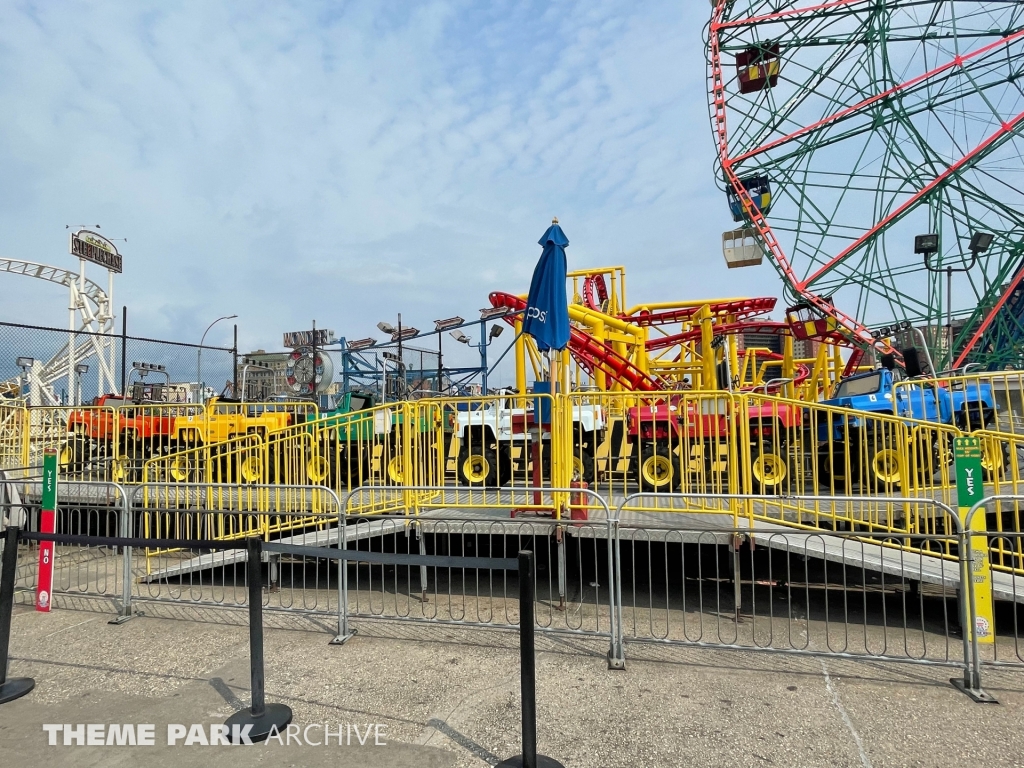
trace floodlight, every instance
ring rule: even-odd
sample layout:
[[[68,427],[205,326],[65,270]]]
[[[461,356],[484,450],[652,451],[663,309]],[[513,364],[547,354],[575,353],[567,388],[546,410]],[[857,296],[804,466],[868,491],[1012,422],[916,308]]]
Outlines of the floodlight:
[[[378,329],[382,332],[388,334],[392,334],[396,333],[396,328],[388,323],[382,321],[377,324]]]
[[[982,253],[989,248],[994,238],[993,233],[981,232],[977,232],[972,235],[969,247],[970,251],[974,254]]]
[[[495,324],[490,328],[489,335],[489,339],[493,339],[501,335],[503,331],[503,326]]]
[[[79,374],[86,374],[90,367],[86,364],[80,364],[75,364],[75,372]]]
[[[467,335],[460,330],[451,331],[450,335],[457,341],[464,344],[468,344],[472,341]]]
[[[925,235],[919,235],[915,237],[915,241],[914,250],[915,254],[930,255],[936,253],[939,248],[939,236],[936,234],[927,234]]]
[[[31,357],[18,357],[16,362],[17,366],[24,369],[31,368],[36,360]]]

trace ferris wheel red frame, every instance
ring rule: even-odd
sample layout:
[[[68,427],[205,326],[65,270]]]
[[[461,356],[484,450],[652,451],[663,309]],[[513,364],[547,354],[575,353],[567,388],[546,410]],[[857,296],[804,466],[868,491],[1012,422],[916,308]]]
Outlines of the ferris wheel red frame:
[[[823,316],[831,318],[858,344],[875,348],[881,352],[893,352],[886,339],[879,338],[858,318],[844,312],[814,290],[812,283],[818,277],[915,206],[926,196],[996,143],[1018,129],[1024,121],[1024,111],[1005,119],[986,137],[945,168],[898,206],[876,221],[874,225],[812,273],[801,277],[790,261],[761,208],[754,200],[736,170],[737,164],[789,142],[794,142],[822,127],[861,113],[878,102],[883,101],[1024,38],[1024,30],[1014,32],[963,55],[956,55],[914,77],[898,83],[856,103],[841,108],[817,121],[731,156],[726,111],[728,94],[722,66],[720,35],[723,30],[760,24],[863,5],[866,0],[838,0],[798,7],[761,15],[723,21],[730,0],[715,0],[709,27],[710,94],[712,99],[712,119],[719,160],[724,180],[739,201],[745,217],[760,238],[764,248],[794,292]],[[958,352],[954,367],[961,366],[1015,289],[1024,282],[1024,270],[1019,270],[998,300],[988,311],[966,345]]]

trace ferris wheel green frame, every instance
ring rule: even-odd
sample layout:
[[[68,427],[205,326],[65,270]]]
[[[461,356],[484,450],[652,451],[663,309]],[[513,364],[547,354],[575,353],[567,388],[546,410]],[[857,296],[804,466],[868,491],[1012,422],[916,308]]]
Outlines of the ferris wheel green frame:
[[[717,179],[787,285],[789,297],[834,320],[854,342],[889,352],[888,343],[869,328],[907,322],[924,330],[936,360],[951,368],[974,362],[993,368],[1024,363],[1024,3],[957,0],[837,0],[801,5],[774,0],[713,0],[708,42],[712,122],[718,153]],[[941,269],[967,267],[967,243],[977,230],[994,233],[992,245],[957,283],[952,305],[953,334],[943,333],[947,309],[941,277],[928,271],[913,250],[914,234],[937,232],[941,244],[933,265]]]

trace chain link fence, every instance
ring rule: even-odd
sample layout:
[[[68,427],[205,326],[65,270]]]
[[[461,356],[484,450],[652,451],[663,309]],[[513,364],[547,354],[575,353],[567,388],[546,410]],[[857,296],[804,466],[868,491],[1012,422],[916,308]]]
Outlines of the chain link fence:
[[[120,393],[125,389],[131,399],[155,402],[195,402],[202,386],[208,395],[223,392],[234,393],[238,369],[237,349],[193,344],[119,334],[105,334],[4,322],[0,322],[0,398],[19,398],[31,405],[72,405],[87,404],[100,395]]]

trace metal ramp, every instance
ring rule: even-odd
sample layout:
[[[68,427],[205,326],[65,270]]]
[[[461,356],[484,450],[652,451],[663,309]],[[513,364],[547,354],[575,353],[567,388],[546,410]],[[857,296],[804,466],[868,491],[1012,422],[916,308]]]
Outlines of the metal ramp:
[[[757,545],[882,573],[888,576],[942,586],[954,593],[959,586],[959,566],[957,561],[875,544],[861,538],[837,536],[828,531],[804,533],[790,526],[755,519],[752,528],[746,520],[740,520],[740,527],[749,531]],[[688,511],[684,514],[623,511],[620,526],[620,540],[634,540],[641,529],[643,541],[661,541],[728,544],[733,525],[731,515]],[[530,526],[528,518],[510,519],[510,509],[469,510],[465,509],[434,509],[419,516],[425,532],[440,530],[441,520],[461,522],[458,531],[469,534],[526,533],[530,527],[536,535],[546,535],[550,526]],[[996,600],[1024,603],[1024,577],[992,570],[993,596]],[[576,525],[566,521],[566,534],[579,538],[607,538],[603,515],[599,518],[591,517],[591,524]]]
[[[179,577],[196,572],[238,564],[245,563],[248,557],[244,548],[211,552],[188,559],[169,567],[138,577],[142,583],[150,583]],[[346,527],[345,543],[349,543],[374,538],[396,532],[396,521],[401,518],[379,518]],[[329,528],[314,530],[273,540],[275,543],[315,547],[336,547],[339,542],[339,530],[336,525]]]
[[[749,531],[756,545],[883,573],[889,576],[942,586],[954,593],[959,586],[959,565],[957,561],[875,544],[861,538],[836,536],[827,531],[820,533],[813,531],[802,532],[781,524],[755,520],[751,527],[746,520],[740,520],[740,527]],[[710,543],[708,530],[721,529],[720,543],[727,543],[728,531],[733,530],[731,517],[727,515],[692,513],[676,516],[654,513],[623,513],[620,534],[622,540],[633,540],[635,530],[644,529],[643,540],[663,540]],[[992,570],[993,597],[998,600],[1011,601],[1024,604],[1024,577]],[[666,517],[685,517],[680,523],[688,522],[689,526],[665,526]]]
[[[941,586],[953,593],[959,586],[959,566],[956,561],[872,543],[863,538],[838,536],[829,531],[818,532],[761,520],[750,522],[741,518],[739,527],[750,532],[756,545],[876,572],[897,578]],[[384,516],[360,520],[359,524],[346,526],[345,543],[377,538],[397,532],[404,522],[417,522],[425,533],[449,532],[476,535],[548,535],[552,527],[549,521],[532,522],[530,517],[511,518],[511,508],[472,509],[440,507],[426,511],[415,517]],[[734,525],[732,515],[688,511],[684,514],[623,511],[620,526],[620,540],[662,541],[727,544]],[[190,573],[246,562],[245,550],[230,550],[200,555],[142,577],[141,582],[150,582],[179,577]],[[1024,577],[992,570],[993,598],[1024,604]],[[275,541],[284,544],[324,547],[338,546],[339,535],[337,526],[281,538]],[[590,521],[578,525],[565,521],[565,535],[584,539],[608,538],[603,512],[599,517],[591,510]]]

